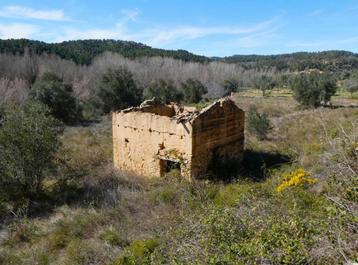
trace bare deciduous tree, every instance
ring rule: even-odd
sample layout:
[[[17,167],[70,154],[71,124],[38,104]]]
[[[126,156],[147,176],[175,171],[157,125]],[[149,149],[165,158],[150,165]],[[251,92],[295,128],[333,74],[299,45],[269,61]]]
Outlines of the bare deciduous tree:
[[[119,67],[124,67],[133,73],[134,80],[142,87],[146,87],[154,81],[162,79],[167,81],[172,79],[178,87],[181,83],[190,78],[198,80],[209,89],[206,97],[219,97],[225,94],[225,90],[223,87],[223,81],[235,77],[239,78],[241,87],[249,87],[254,85],[254,81],[260,76],[264,75],[269,76],[285,74],[277,71],[275,68],[263,69],[245,69],[241,66],[233,63],[215,62],[206,63],[188,62],[166,57],[141,57],[134,59],[126,58],[117,53],[106,52],[98,56],[93,60],[91,65],[77,65],[73,61],[62,59],[59,56],[45,53],[40,55],[33,54],[29,51],[25,51],[25,55],[4,54],[0,54],[0,78],[5,78],[2,82],[1,89],[1,93],[11,94],[12,100],[19,101],[23,100],[35,79],[41,76],[46,72],[51,72],[55,73],[59,76],[67,83],[71,83],[77,96],[82,99],[86,99],[90,96],[90,92],[96,85],[101,76],[109,69],[115,69]],[[19,89],[19,92],[10,91],[13,89]]]

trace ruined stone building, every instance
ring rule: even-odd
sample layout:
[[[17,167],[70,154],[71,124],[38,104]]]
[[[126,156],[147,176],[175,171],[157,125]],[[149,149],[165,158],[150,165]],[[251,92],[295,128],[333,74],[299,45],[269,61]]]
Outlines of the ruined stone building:
[[[113,113],[112,123],[113,129],[114,166],[118,170],[146,177],[161,177],[173,167],[180,169],[182,175],[189,179],[200,177],[206,173],[210,164],[214,161],[234,160],[238,162],[243,158],[244,138],[244,111],[237,107],[235,103],[227,97],[215,102],[201,111],[189,110],[174,104],[170,105],[165,105],[155,102],[155,100],[143,102],[139,107],[134,107]]]

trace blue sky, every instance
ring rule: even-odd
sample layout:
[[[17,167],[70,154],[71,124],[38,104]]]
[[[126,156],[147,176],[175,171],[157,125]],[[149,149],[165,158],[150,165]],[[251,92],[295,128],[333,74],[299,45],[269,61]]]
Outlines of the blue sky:
[[[97,38],[95,39],[116,39],[137,41],[155,47],[169,49],[185,49],[192,52],[209,56],[226,56],[236,54],[274,54],[301,51],[317,51],[337,49],[358,52],[358,1],[352,0],[250,0],[132,0],[43,0],[39,1],[33,0],[0,0],[0,38],[27,38],[51,42],[57,42],[65,40]]]

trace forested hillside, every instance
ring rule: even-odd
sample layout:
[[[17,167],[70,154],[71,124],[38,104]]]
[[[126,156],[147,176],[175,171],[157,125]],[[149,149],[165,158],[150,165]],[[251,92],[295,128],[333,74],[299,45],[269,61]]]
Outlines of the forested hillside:
[[[324,71],[338,72],[347,71],[358,67],[358,55],[354,53],[345,51],[325,51],[321,52],[302,52],[289,54],[269,55],[234,55],[220,59],[225,62],[234,63],[238,63],[246,68],[251,68],[274,67],[279,70],[302,71],[308,69],[318,69]]]
[[[63,59],[68,59],[73,61],[77,64],[90,64],[95,57],[106,51],[118,53],[127,58],[150,57],[158,56],[172,58],[182,60],[186,62],[203,62],[218,61],[239,64],[246,69],[259,68],[276,68],[277,70],[302,71],[306,69],[316,69],[334,72],[348,71],[358,67],[358,54],[346,51],[301,52],[288,54],[268,55],[236,55],[225,57],[207,57],[194,54],[184,50],[168,50],[153,48],[149,46],[131,41],[113,40],[83,40],[67,41],[59,43],[47,43],[39,41],[24,39],[11,39],[7,40],[0,40],[0,53],[24,54],[25,49],[29,49],[35,54],[40,55],[44,53],[57,55]]]
[[[121,54],[125,57],[132,58],[147,56],[147,57],[158,56],[173,58],[185,61],[203,62],[211,60],[208,58],[203,56],[195,55],[184,50],[167,50],[152,48],[146,45],[132,41],[110,40],[87,40],[67,41],[59,43],[47,43],[39,41],[24,39],[12,39],[8,40],[0,40],[0,52],[2,53],[23,54],[26,47],[27,48],[39,55],[43,53],[55,54],[64,59],[68,59],[72,60],[77,64],[90,64],[93,59],[98,55],[106,51],[109,51]]]

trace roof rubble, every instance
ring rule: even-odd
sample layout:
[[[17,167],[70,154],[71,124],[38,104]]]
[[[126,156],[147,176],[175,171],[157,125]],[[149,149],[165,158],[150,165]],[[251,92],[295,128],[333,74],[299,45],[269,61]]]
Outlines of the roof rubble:
[[[219,104],[222,106],[224,102],[229,101],[233,101],[227,97],[218,100],[214,102],[200,111],[192,109],[190,110],[176,103],[165,104],[161,103],[158,99],[154,98],[146,100],[141,103],[139,107],[131,107],[120,111],[124,113],[133,112],[145,112],[152,113],[157,115],[166,116],[177,121],[177,123],[181,123],[191,121],[195,119],[198,116],[206,112],[214,106]],[[159,114],[152,110],[156,109],[156,110],[160,109],[164,110],[165,114]],[[167,114],[169,110],[170,114]]]

